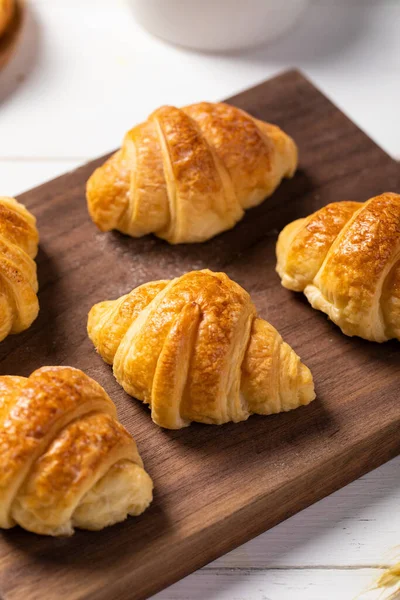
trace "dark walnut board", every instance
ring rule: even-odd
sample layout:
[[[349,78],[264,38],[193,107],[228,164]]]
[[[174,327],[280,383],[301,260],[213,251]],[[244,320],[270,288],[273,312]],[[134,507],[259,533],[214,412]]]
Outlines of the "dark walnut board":
[[[81,368],[104,386],[117,405],[121,421],[136,438],[142,457],[155,485],[154,503],[143,515],[97,533],[77,532],[72,538],[56,539],[40,537],[17,528],[0,534],[0,594],[3,600],[53,600],[62,596],[69,600],[144,599],[400,453],[399,342],[379,345],[345,337],[322,313],[314,312],[303,298],[282,288],[274,269],[276,233],[288,222],[333,201],[344,199],[364,200],[383,191],[400,191],[400,167],[391,159],[298,72],[291,71],[228,100],[259,118],[277,123],[296,139],[300,150],[300,166],[293,180],[284,182],[270,200],[247,213],[245,218],[232,230],[205,244],[173,247],[151,236],[136,241],[116,233],[100,234],[88,218],[85,201],[85,181],[103,158],[21,195],[20,199],[36,214],[42,241],[38,258],[41,313],[35,324],[25,334],[10,337],[0,345],[0,373],[24,375],[43,365],[70,365]],[[226,272],[250,292],[261,316],[272,322],[312,370],[316,384],[317,398],[311,405],[286,414],[269,417],[251,417],[247,422],[216,427],[197,425],[178,431],[164,431],[152,423],[147,407],[127,396],[114,380],[111,370],[96,354],[86,334],[86,316],[94,302],[117,297],[148,280],[178,276],[186,271],[205,267]]]

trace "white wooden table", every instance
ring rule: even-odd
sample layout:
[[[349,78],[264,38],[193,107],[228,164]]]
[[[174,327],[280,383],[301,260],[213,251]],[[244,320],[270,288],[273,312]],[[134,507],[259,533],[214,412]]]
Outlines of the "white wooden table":
[[[298,66],[391,155],[400,159],[400,2],[396,0],[318,0],[313,2],[304,17],[289,34],[269,47],[238,54],[204,55],[171,47],[151,37],[136,26],[125,0],[31,0],[22,44],[12,62],[0,75],[0,194],[14,195],[118,146],[125,131],[159,105],[166,103],[184,104],[204,99],[216,100],[234,93],[289,67]],[[378,572],[387,551],[400,543],[400,459],[396,459],[157,595],[157,600],[326,600],[352,600]]]

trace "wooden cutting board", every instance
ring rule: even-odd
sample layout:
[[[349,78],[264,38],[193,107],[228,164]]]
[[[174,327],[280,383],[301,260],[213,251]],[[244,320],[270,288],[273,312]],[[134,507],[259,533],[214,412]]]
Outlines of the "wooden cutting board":
[[[104,157],[26,193],[19,198],[37,215],[41,239],[38,263],[41,313],[34,326],[23,334],[10,337],[0,345],[0,373],[26,375],[42,365],[73,365],[98,380],[116,402],[121,420],[135,437],[146,466],[155,483],[154,503],[143,515],[97,533],[78,532],[70,539],[43,538],[15,528],[0,535],[0,593],[3,600],[52,600],[59,598],[94,600],[143,599],[269,528],[400,453],[399,342],[376,344],[345,337],[324,315],[313,310],[302,297],[283,289],[274,270],[276,235],[283,225],[332,201],[345,199],[364,200],[383,191],[400,191],[400,167],[378,147],[297,71],[290,71],[228,100],[259,118],[277,123],[296,139],[300,150],[300,166],[293,180],[284,182],[271,199],[249,213],[234,229],[205,244],[173,247],[153,237],[134,240],[116,233],[100,234],[88,218],[85,201],[85,181]],[[249,291],[262,316],[272,322],[313,371],[318,399],[310,405],[287,414],[268,417],[251,417],[246,423],[217,426],[196,425],[180,431],[163,431],[151,422],[148,409],[125,394],[114,380],[111,370],[96,354],[86,334],[86,314],[95,302],[116,297],[149,280],[176,276],[186,271],[205,267],[224,271]]]

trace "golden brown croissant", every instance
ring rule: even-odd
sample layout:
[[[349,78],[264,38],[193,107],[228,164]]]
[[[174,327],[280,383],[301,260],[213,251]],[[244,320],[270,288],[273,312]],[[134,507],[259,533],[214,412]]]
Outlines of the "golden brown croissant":
[[[337,202],[326,206],[306,218],[299,219],[286,226],[280,234],[277,245],[277,271],[284,287],[297,291],[303,291],[313,307],[326,313],[341,329],[346,335],[352,336],[356,335],[369,340],[381,342],[394,338],[400,339],[400,194],[386,193],[364,202]]]
[[[179,109],[169,106],[162,107],[151,114],[147,121],[133,128],[125,137],[122,148],[93,173],[87,184],[87,196],[90,215],[97,226],[103,231],[114,229],[135,237],[153,233],[173,244],[187,242],[202,242],[234,226],[243,216],[245,209],[255,206],[271,195],[284,177],[292,177],[297,165],[297,148],[292,139],[276,126],[258,120],[239,109],[223,103],[214,104],[204,102]]]
[[[153,421],[162,427],[176,429],[189,425],[191,421],[218,424],[245,420],[253,413],[266,415],[290,410],[309,403],[315,397],[312,377],[310,371],[270,324],[259,318],[248,293],[225,274],[204,270],[191,272],[170,281],[157,281],[142,285],[116,301],[101,302],[93,307],[89,314],[88,327],[89,335],[103,359],[114,366],[114,374],[127,393],[150,405]]]
[[[46,367],[35,371],[29,378],[6,376],[0,378],[0,438],[1,458],[0,481],[0,527],[9,528],[16,524],[36,533],[51,535],[71,535],[75,527],[96,530],[126,519],[127,515],[140,515],[152,501],[152,481],[145,471],[134,441],[117,419],[115,406],[101,386],[80,371],[70,367]]]
[[[0,197],[0,342],[10,333],[18,333],[28,328],[37,317],[39,310],[39,305],[37,296],[38,284],[34,259],[37,253],[39,237],[34,216],[21,204],[12,198]]]
[[[15,8],[15,0],[0,0],[0,38],[6,30],[13,17]]]

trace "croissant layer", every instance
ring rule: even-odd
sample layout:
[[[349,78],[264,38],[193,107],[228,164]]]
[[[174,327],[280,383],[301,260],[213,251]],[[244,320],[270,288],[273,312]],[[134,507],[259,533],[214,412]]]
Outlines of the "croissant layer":
[[[214,104],[204,102],[179,109],[171,106],[160,107],[147,120],[127,133],[121,149],[93,173],[87,184],[87,196],[89,212],[93,220],[102,231],[114,229],[135,237],[153,233],[171,243],[200,242],[234,226],[243,216],[245,209],[255,206],[273,193],[283,177],[292,177],[297,165],[297,149],[292,139],[276,126],[255,119],[240,109],[221,103]]]
[[[2,450],[2,468],[0,472],[0,527],[9,528],[17,524],[36,533],[52,535],[71,535],[76,527],[88,529],[99,529],[125,519],[128,514],[140,514],[149,505],[152,495],[152,481],[145,471],[134,440],[118,421],[115,406],[102,387],[79,370],[68,367],[47,367],[37,370],[28,378],[7,376],[0,378],[0,446]]]
[[[328,205],[308,217],[295,221],[284,228],[279,237],[277,247],[277,271],[281,278],[283,286],[296,291],[303,291],[313,307],[324,312],[349,336],[357,336],[373,341],[381,342],[394,338],[400,339],[400,194],[386,193],[372,198],[365,203],[351,202],[339,202]]]
[[[89,314],[88,333],[100,355],[113,366],[115,376],[127,393],[150,405],[153,420],[162,427],[176,429],[188,425],[193,421],[218,424],[245,420],[253,413],[268,414],[289,410],[310,402],[315,397],[312,377],[310,371],[270,324],[259,318],[248,293],[225,274],[205,270],[191,272],[172,280],[152,282],[143,285],[115,301],[102,302],[94,306]]]
[[[19,333],[28,328],[37,317],[39,310],[39,305],[37,296],[38,286],[35,258],[37,252],[39,238],[35,218],[24,206],[12,198],[0,197],[0,342],[10,334]]]

